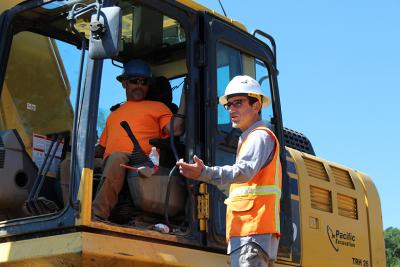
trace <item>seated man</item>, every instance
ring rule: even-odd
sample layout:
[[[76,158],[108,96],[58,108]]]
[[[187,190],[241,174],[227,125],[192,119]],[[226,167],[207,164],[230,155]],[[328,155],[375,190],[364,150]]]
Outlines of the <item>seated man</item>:
[[[149,143],[149,139],[167,137],[170,132],[170,122],[172,114],[166,105],[160,102],[145,100],[147,94],[149,89],[149,82],[152,75],[150,67],[142,60],[135,59],[126,63],[122,74],[116,78],[121,83],[126,92],[127,101],[109,115],[106,122],[106,125],[102,133],[95,153],[96,157],[103,157],[103,182],[93,202],[93,212],[95,217],[106,220],[109,218],[111,212],[118,200],[118,195],[122,188],[125,178],[125,169],[119,164],[127,164],[129,160],[128,156],[132,152],[133,148],[132,142],[125,131],[120,124],[121,121],[127,121],[132,131],[146,155],[150,154],[151,146]],[[183,121],[181,117],[175,119],[174,128],[174,134],[179,135],[183,133]],[[185,109],[182,101],[178,114],[183,114]],[[61,184],[65,184],[65,177],[61,177]]]

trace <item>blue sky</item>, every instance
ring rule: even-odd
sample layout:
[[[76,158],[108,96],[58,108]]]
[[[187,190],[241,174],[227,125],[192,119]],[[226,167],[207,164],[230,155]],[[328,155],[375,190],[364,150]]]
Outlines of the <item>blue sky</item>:
[[[391,226],[400,228],[400,209],[396,199],[400,186],[399,171],[395,168],[400,166],[400,143],[398,139],[400,128],[400,106],[398,102],[400,98],[400,1],[394,0],[373,1],[369,0],[328,0],[324,1],[310,0],[281,0],[277,1],[255,0],[248,1],[222,0],[227,16],[243,23],[251,33],[258,28],[272,35],[277,43],[277,58],[279,73],[279,83],[283,117],[285,126],[304,133],[311,141],[318,156],[359,170],[371,176],[380,194],[383,213],[384,228]],[[198,0],[201,4],[222,13],[218,0]]]

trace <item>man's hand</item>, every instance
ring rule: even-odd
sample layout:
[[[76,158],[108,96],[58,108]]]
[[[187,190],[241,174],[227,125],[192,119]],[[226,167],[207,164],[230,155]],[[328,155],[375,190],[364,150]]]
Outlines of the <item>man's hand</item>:
[[[193,159],[194,163],[192,164],[187,163],[182,160],[184,159],[180,159],[176,164],[179,168],[181,174],[186,177],[189,178],[196,180],[199,178],[205,166],[202,160],[195,155],[194,154]]]

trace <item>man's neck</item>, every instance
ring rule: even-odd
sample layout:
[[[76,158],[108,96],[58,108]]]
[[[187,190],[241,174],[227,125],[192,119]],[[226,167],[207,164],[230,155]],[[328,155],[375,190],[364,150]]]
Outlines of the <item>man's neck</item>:
[[[254,117],[249,123],[249,124],[242,128],[240,128],[242,132],[244,132],[248,129],[255,123],[259,121],[260,121],[260,117],[258,116],[256,117]]]

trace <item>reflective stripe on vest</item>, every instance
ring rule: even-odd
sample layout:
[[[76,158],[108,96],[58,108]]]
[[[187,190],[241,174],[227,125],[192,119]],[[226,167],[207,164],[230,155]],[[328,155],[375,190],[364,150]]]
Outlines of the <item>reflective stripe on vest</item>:
[[[236,197],[243,196],[253,196],[270,195],[274,194],[280,197],[281,193],[281,191],[279,187],[275,185],[270,185],[272,186],[260,186],[252,187],[244,186],[239,188],[235,188],[232,192],[229,193],[229,198],[225,201],[229,202],[229,199]]]

